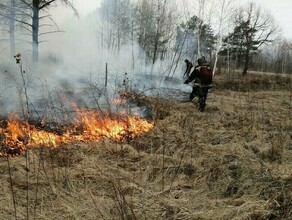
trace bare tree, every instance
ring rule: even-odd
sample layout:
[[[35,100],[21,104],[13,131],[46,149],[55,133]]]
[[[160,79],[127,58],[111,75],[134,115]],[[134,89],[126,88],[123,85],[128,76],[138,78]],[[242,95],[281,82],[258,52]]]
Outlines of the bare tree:
[[[60,2],[73,9],[76,14],[77,14],[77,12],[73,5],[72,0],[18,0],[22,4],[23,14],[31,18],[31,23],[27,22],[29,21],[18,20],[18,22],[20,22],[24,28],[30,32],[32,36],[32,57],[34,62],[38,62],[39,54],[39,36],[42,35],[50,33],[58,32],[59,30],[55,31],[51,31],[43,33],[40,33],[40,26],[41,28],[40,21],[43,19],[47,18],[52,20],[53,21],[49,14],[48,13],[49,8],[55,3]],[[46,27],[48,25],[42,24]]]
[[[201,41],[200,41],[202,30],[203,23],[205,16],[206,0],[197,0],[198,2],[198,17],[200,21],[200,23],[198,25],[197,34],[198,38],[197,43],[197,57],[200,57],[202,55],[201,52]]]
[[[123,44],[124,45],[128,43],[131,36],[132,16],[132,6],[130,0],[103,0],[101,3],[101,9],[100,13],[102,25],[102,43],[104,39],[108,49],[117,49],[118,52]]]
[[[11,57],[15,55],[15,26],[14,22],[15,14],[15,0],[11,0],[10,3],[10,11],[9,9],[10,13],[9,25],[10,41],[10,53]]]
[[[289,73],[291,74],[292,72],[292,42],[287,40],[282,40],[279,44],[279,55],[277,59],[278,62],[277,62],[280,68],[279,69],[280,71],[278,72],[286,74]]]
[[[240,62],[242,58],[244,60],[243,67],[243,75],[246,75],[249,68],[251,53],[256,53],[262,45],[271,43],[278,37],[279,29],[277,25],[275,25],[274,19],[270,13],[265,12],[259,7],[252,3],[250,3],[247,7],[239,10],[235,18],[235,26],[233,32],[225,40],[225,42],[230,42],[228,39],[232,39],[230,43],[233,50],[237,51],[236,54],[237,60]]]
[[[167,50],[167,46],[170,41],[174,35],[176,22],[174,10],[173,5],[165,0],[147,1],[149,0],[142,0],[138,2],[136,10],[136,21],[138,25],[138,41],[139,45],[143,48],[152,64],[154,64],[159,57],[163,59],[165,54]]]
[[[228,29],[229,21],[233,12],[233,5],[234,1],[232,0],[216,0],[214,6],[216,18],[214,19],[216,20],[214,26],[217,26],[217,34],[215,34],[217,37],[215,49],[215,58],[213,68],[213,76],[215,75],[216,67],[217,69],[218,56],[223,44],[223,37],[227,30]]]
[[[16,5],[15,0],[5,0],[7,1],[2,1],[0,4],[1,9],[0,13],[0,17],[2,17],[8,27],[9,38],[10,50],[10,55],[12,58],[15,54],[15,21],[16,17],[15,13]]]

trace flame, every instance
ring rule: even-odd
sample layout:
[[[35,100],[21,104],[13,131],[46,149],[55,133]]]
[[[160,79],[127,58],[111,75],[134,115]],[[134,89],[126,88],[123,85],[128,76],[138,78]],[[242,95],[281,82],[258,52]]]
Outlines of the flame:
[[[92,142],[107,138],[116,141],[122,141],[129,140],[146,132],[147,132],[153,128],[153,123],[135,116],[123,115],[113,115],[113,116],[97,113],[99,112],[75,108],[78,118],[71,122],[71,126],[65,127],[62,131],[62,135],[40,129],[24,121],[15,116],[9,119],[6,128],[0,128],[0,156],[11,155],[17,155],[29,148],[39,147],[42,146],[55,148],[63,144],[79,141],[86,142]],[[42,120],[42,125],[46,124]]]

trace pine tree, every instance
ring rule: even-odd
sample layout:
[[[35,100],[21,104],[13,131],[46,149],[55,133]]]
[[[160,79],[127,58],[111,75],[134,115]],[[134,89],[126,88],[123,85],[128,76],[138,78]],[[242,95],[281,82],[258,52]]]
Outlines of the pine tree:
[[[274,25],[274,21],[270,14],[263,14],[260,8],[256,8],[254,4],[250,4],[249,7],[244,10],[240,10],[238,14],[235,19],[235,26],[232,33],[229,34],[224,40],[225,45],[223,49],[220,54],[227,56],[236,62],[237,67],[243,65],[243,70],[242,74],[246,75],[249,68],[251,55],[257,53],[262,45],[270,43],[274,41],[276,37],[275,36],[278,32],[278,27]]]

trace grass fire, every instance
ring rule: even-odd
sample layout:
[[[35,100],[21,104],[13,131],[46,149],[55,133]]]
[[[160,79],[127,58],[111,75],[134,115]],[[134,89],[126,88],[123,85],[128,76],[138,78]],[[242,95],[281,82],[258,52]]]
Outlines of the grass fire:
[[[153,123],[141,118],[134,116],[118,114],[107,114],[85,109],[76,108],[77,118],[73,120],[67,125],[59,125],[58,128],[48,130],[43,128],[50,127],[43,121],[41,121],[38,126],[29,123],[29,122],[22,120],[16,116],[11,117],[7,122],[1,124],[6,124],[5,128],[0,128],[1,137],[0,142],[0,156],[11,155],[16,155],[20,154],[27,149],[42,146],[55,148],[63,144],[79,141],[86,142],[92,142],[107,138],[116,141],[122,141],[129,140],[148,131],[153,127]]]
[[[22,120],[16,116],[0,122],[0,139],[1,152],[0,163],[1,206],[0,219],[136,219],[286,219],[291,219],[292,208],[292,160],[291,112],[292,108],[291,78],[261,75],[239,76],[227,82],[224,74],[216,76],[216,81],[208,99],[205,112],[199,112],[195,104],[183,101],[187,95],[176,90],[159,90],[159,96],[135,95],[136,99],[131,98],[115,100],[116,104],[110,110],[119,107],[121,111],[93,110],[84,106],[77,108],[71,103],[66,112],[71,116],[60,122],[43,117],[39,120]],[[115,114],[124,111],[127,104],[151,107],[151,122],[145,119],[146,114],[139,117],[128,114]]]

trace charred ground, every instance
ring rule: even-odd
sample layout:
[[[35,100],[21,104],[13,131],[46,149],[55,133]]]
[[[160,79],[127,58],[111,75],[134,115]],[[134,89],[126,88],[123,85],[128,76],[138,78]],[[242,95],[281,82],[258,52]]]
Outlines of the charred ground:
[[[238,77],[227,80],[223,74],[215,77],[215,85],[208,97],[206,111],[201,114],[193,103],[183,103],[175,92],[171,92],[162,98],[158,97],[139,96],[140,102],[148,105],[152,111],[155,126],[151,131],[126,143],[117,143],[106,140],[93,144],[75,143],[54,149],[42,148],[29,150],[22,156],[10,158],[0,157],[1,206],[0,219],[292,219],[292,138],[291,134],[292,96],[291,78],[275,76],[258,76]]]

